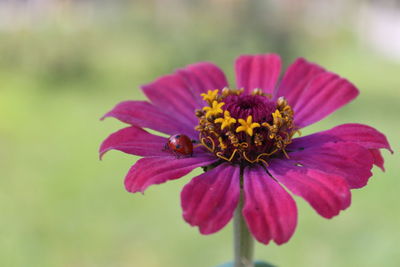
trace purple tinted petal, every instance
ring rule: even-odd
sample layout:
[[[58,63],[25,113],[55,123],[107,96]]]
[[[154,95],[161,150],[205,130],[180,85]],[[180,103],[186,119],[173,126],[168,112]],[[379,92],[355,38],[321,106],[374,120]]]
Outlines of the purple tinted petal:
[[[245,55],[241,56],[237,59],[235,63],[236,81],[238,88],[244,88],[246,93],[250,93],[254,89],[258,88],[262,89],[266,93],[272,94],[280,74],[281,68],[281,61],[279,56],[275,54],[264,54],[260,55]]]
[[[99,152],[101,157],[108,151],[113,149],[118,150],[130,154],[142,156],[167,156],[171,154],[162,150],[167,142],[167,138],[162,137],[151,134],[140,128],[132,126],[130,127],[124,128],[112,134],[103,141],[100,148]]]
[[[306,88],[310,82],[312,80],[318,75],[322,73],[327,72],[323,68],[316,64],[309,62],[302,58],[298,58],[289,66],[286,72],[283,77],[280,85],[277,89],[277,91],[274,96],[275,101],[279,96],[284,96],[288,101],[291,105],[295,105],[297,101],[302,93]]]
[[[295,194],[300,196],[306,200],[320,215],[326,218],[330,218],[338,214],[342,210],[346,209],[351,204],[351,195],[349,187],[345,179],[337,175],[327,173],[314,169],[303,166],[296,166],[291,160],[271,160],[268,170],[276,179]]]
[[[359,93],[356,87],[345,79],[331,72],[327,72],[322,68],[315,64],[310,63],[302,59],[298,59],[289,67],[275,96],[275,98],[282,96],[286,98],[293,109],[295,114],[295,119],[296,125],[302,128],[318,121],[322,119],[349,102],[355,98]]]
[[[198,226],[201,234],[210,234],[218,231],[224,227],[231,219],[240,197],[240,168],[225,163],[196,177],[188,184],[184,188],[181,194],[181,203],[183,210],[183,216],[186,221],[193,226]]]
[[[393,153],[393,151],[390,146],[385,135],[384,135],[375,129],[369,126],[360,124],[343,124],[328,130],[303,137],[298,138],[294,139],[292,144],[290,145],[290,149],[299,149],[312,146],[319,146],[324,143],[331,142],[349,142],[358,144],[368,149],[380,149],[384,148],[387,149]]]
[[[164,183],[169,180],[177,179],[187,174],[197,167],[210,165],[217,160],[213,157],[202,154],[196,157],[180,158],[178,159],[174,156],[141,158],[131,168],[125,178],[125,186],[126,190],[133,193],[138,192],[144,192],[146,188],[151,185]]]
[[[149,84],[142,86],[144,92],[151,102],[166,112],[171,113],[171,117],[176,117],[179,121],[189,123],[189,125],[197,125],[197,118],[195,115],[195,110],[201,108],[204,104],[200,95],[208,90],[221,89],[227,86],[228,84],[224,74],[216,65],[206,62],[202,62],[190,65],[189,65],[173,74],[163,76]]]
[[[351,188],[360,188],[366,185],[369,179],[372,175],[371,169],[374,162],[374,158],[369,152],[369,150],[357,144],[344,142],[336,143],[330,142],[332,143],[325,143],[319,146],[306,147],[305,149],[289,153],[290,158],[293,164],[300,164],[306,168],[316,169],[328,173],[335,174],[345,179]]]
[[[143,91],[153,104],[164,111],[177,119],[177,120],[186,124],[195,126],[198,121],[194,111],[199,107],[197,98],[201,98],[192,91],[183,78],[177,74],[172,74],[170,75],[166,75],[161,77],[149,84],[142,86]]]
[[[324,73],[315,78],[310,84],[307,91],[303,93],[301,97],[293,109],[295,113],[295,123],[300,127],[304,127],[320,120],[332,113],[358,96],[359,92],[355,86],[346,80],[332,73]]]
[[[378,166],[382,171],[385,171],[384,164],[384,160],[381,154],[380,150],[376,149],[370,149],[371,154],[374,160],[374,165]]]
[[[293,234],[297,223],[297,207],[292,197],[271,177],[269,177],[265,170],[258,166],[252,169],[248,168],[244,169],[244,181],[245,203],[243,214],[251,232],[256,239],[261,243],[268,244],[271,239],[278,244],[282,244],[288,241]]]
[[[222,89],[228,86],[228,83],[224,73],[219,67],[211,63],[207,62],[201,62],[196,64],[188,65],[186,68],[178,70],[177,73],[182,76],[191,90],[198,96],[203,93],[205,93],[209,90]],[[199,96],[198,98],[200,106],[204,104]]]
[[[354,124],[345,124],[337,126],[331,129],[324,132],[323,133],[336,137],[341,140],[349,142],[353,142],[363,146],[364,147],[370,149],[379,149],[383,148],[387,149],[393,153],[393,151],[391,148],[385,135],[380,132],[372,127],[366,125],[358,124],[352,123]]]
[[[356,87],[345,79],[343,79],[335,74],[331,73],[324,73],[314,79],[300,97],[293,109],[295,113],[295,122],[297,126],[304,127],[320,120],[332,113],[358,96],[359,92]]]
[[[179,116],[172,116],[164,112],[155,106],[145,101],[124,101],[115,106],[111,111],[104,115],[102,119],[109,117],[113,117],[123,122],[133,125],[148,128],[171,135],[179,133],[185,134],[191,137],[197,137],[197,133],[194,129],[193,124],[187,122],[187,120],[183,119]]]
[[[380,132],[369,126],[358,124],[343,124],[328,130],[303,137],[294,139],[292,143],[287,147],[291,159],[307,167],[318,169],[327,172],[333,173],[345,178],[349,184],[350,188],[359,188],[365,186],[372,174],[370,170],[374,164],[383,169],[384,161],[378,149],[385,148],[392,151],[386,137]]]

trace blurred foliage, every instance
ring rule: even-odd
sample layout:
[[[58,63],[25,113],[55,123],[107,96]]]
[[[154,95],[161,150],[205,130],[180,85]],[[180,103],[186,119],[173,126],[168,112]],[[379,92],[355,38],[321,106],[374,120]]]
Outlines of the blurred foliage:
[[[340,123],[357,122],[369,124],[386,133],[396,153],[383,152],[387,160],[385,173],[375,168],[375,175],[366,188],[354,191],[352,207],[333,220],[322,219],[298,197],[299,219],[297,231],[289,243],[279,247],[273,244],[268,246],[256,245],[256,257],[283,266],[331,267],[335,266],[400,266],[398,249],[400,216],[397,204],[400,172],[398,151],[400,84],[399,77],[400,63],[383,58],[360,44],[346,25],[338,25],[331,31],[316,36],[306,31],[289,11],[273,6],[260,5],[260,1],[248,2],[234,1],[228,6],[215,2],[215,9],[198,2],[171,1],[171,3],[186,3],[184,7],[163,5],[158,1],[142,2],[122,2],[118,5],[87,9],[71,6],[53,16],[45,17],[23,26],[0,30],[0,167],[2,171],[0,182],[0,266],[191,266],[195,267],[214,266],[231,259],[231,225],[215,235],[203,236],[184,222],[181,216],[179,194],[181,189],[197,171],[183,179],[150,188],[144,196],[127,194],[123,187],[123,176],[137,158],[112,151],[100,163],[97,153],[98,146],[106,136],[124,125],[111,119],[100,123],[99,118],[117,102],[128,99],[145,99],[137,87],[159,76],[190,63],[206,60],[215,62],[224,69],[233,83],[233,59],[240,54],[274,52],[282,54],[286,67],[295,57],[304,56],[349,79],[361,89],[358,99],[322,122],[304,130],[304,134],[332,127]],[[319,23],[313,20],[310,27]]]

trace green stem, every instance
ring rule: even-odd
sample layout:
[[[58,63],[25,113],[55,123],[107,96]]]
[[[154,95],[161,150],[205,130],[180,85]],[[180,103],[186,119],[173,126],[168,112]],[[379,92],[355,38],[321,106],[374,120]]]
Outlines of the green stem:
[[[250,234],[245,221],[242,214],[242,210],[244,205],[243,196],[243,190],[241,190],[241,195],[239,203],[234,215],[234,267],[254,267],[253,260],[253,255],[254,241],[251,234]]]

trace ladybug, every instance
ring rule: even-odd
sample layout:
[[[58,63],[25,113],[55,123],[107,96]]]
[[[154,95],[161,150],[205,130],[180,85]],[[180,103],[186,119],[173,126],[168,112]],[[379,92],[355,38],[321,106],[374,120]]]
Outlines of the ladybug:
[[[193,152],[193,145],[192,141],[188,136],[181,134],[177,134],[169,137],[167,144],[165,146],[165,150],[169,150],[173,153],[179,158],[179,156],[192,156]]]

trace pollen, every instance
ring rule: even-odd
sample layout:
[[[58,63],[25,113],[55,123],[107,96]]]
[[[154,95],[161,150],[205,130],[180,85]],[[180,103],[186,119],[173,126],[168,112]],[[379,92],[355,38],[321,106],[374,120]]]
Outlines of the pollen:
[[[225,110],[224,113],[224,118],[219,118],[215,119],[214,123],[221,123],[221,130],[223,130],[228,127],[229,127],[233,124],[236,123],[236,119],[231,117],[229,111]]]
[[[287,145],[291,143],[293,135],[299,132],[297,127],[294,124],[294,112],[284,97],[280,97],[275,101],[271,101],[271,96],[265,93],[260,89],[256,89],[250,94],[244,93],[244,89],[234,89],[224,88],[221,90],[209,90],[206,94],[202,94],[204,100],[209,104],[195,112],[200,124],[194,128],[199,132],[200,146],[204,146],[208,151],[218,157],[222,160],[241,165],[261,164],[268,165],[269,159],[276,157],[289,157],[285,149]]]
[[[206,111],[206,115],[205,113],[206,118],[211,118],[209,117],[214,116],[223,113],[222,106],[226,104],[222,102],[218,103],[219,102],[214,100],[211,107],[203,107],[203,110]]]
[[[208,90],[207,93],[203,93],[200,95],[204,98],[202,99],[206,101],[210,104],[211,103],[213,103],[214,99],[215,101],[218,94],[218,91],[220,90],[216,89],[214,90]]]
[[[243,131],[247,133],[249,136],[253,136],[253,129],[261,126],[259,125],[261,124],[254,122],[252,122],[252,116],[248,116],[246,121],[242,119],[239,119],[238,122],[242,125],[238,127],[237,126],[236,132],[238,133]]]

